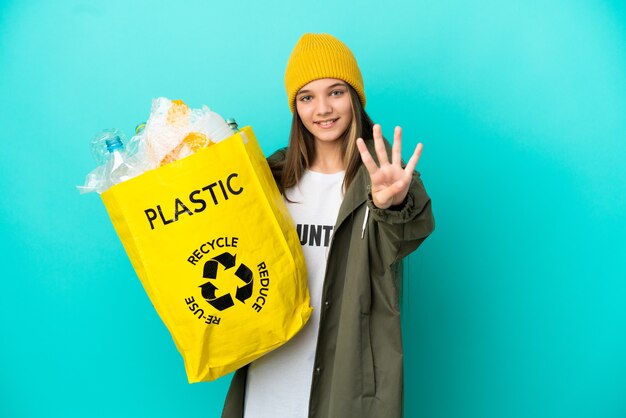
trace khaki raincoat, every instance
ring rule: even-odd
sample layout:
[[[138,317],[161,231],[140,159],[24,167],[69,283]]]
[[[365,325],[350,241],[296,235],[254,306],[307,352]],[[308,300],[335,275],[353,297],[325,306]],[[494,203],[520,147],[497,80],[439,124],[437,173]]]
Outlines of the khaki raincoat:
[[[320,325],[310,398],[309,418],[398,418],[403,416],[403,357],[399,303],[400,260],[416,249],[433,230],[434,224],[430,200],[420,179],[419,173],[415,172],[404,206],[398,210],[384,210],[376,208],[368,195],[370,178],[363,164],[344,197],[335,226],[330,247],[322,296]],[[241,418],[243,415],[247,366],[235,372],[224,406],[222,418]],[[269,158],[270,163],[285,156],[284,151],[279,151]],[[369,147],[373,149],[373,141],[366,141]],[[370,148],[371,155],[376,159],[375,152]]]

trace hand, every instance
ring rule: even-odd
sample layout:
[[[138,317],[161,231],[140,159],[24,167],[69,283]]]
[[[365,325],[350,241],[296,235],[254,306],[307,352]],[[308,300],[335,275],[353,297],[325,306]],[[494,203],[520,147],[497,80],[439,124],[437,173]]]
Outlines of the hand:
[[[392,206],[401,204],[406,197],[412,178],[413,172],[419,160],[423,147],[422,143],[418,143],[404,170],[401,165],[401,152],[402,130],[398,125],[394,132],[394,140],[392,148],[392,162],[389,163],[380,125],[376,124],[373,128],[374,144],[380,167],[376,165],[362,138],[357,138],[357,144],[362,160],[370,175],[372,200],[375,206],[382,209],[386,209]]]

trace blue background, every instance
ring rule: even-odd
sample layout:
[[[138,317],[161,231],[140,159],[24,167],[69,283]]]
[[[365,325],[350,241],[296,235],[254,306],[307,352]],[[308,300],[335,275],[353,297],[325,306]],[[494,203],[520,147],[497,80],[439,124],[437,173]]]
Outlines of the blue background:
[[[406,416],[436,418],[569,417],[626,417],[626,81],[626,7],[623,1],[561,0],[542,2],[479,0],[473,1],[251,2],[178,1],[160,4],[144,1],[18,1],[0,2],[0,133],[4,150],[0,158],[0,242],[2,289],[0,296],[0,417],[218,417],[229,380],[187,385],[182,360],[139,283],[97,195],[79,195],[75,187],[94,166],[87,143],[101,128],[116,127],[128,133],[148,116],[152,97],[181,98],[194,108],[206,104],[219,113],[254,127],[266,154],[285,144],[291,120],[281,79],[289,53],[303,32],[330,32],[348,44],[358,58],[365,79],[368,112],[390,138],[395,124],[404,126],[406,154],[420,140],[426,145],[419,167],[433,203],[438,228],[409,261],[403,303],[406,370]]]

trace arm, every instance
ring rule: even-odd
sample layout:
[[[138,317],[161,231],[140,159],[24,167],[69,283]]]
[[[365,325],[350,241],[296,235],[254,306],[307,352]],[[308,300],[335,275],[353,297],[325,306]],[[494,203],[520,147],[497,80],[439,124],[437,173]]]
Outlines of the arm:
[[[381,256],[393,262],[404,257],[416,249],[431,232],[434,228],[434,222],[430,200],[420,179],[420,174],[414,170],[420,158],[423,144],[419,143],[407,164],[403,166],[401,159],[401,142],[402,132],[400,127],[396,127],[394,134],[394,143],[391,151],[392,161],[388,159],[388,146],[383,138],[380,125],[374,125],[374,146],[378,164],[374,160],[362,139],[357,139],[357,145],[363,162],[368,171],[370,177],[371,191],[368,201],[368,206],[380,236],[385,245],[381,249]]]
[[[434,229],[434,219],[432,211],[431,201],[424,188],[419,172],[414,172],[405,200],[401,206],[385,209],[377,208],[370,196],[367,202],[372,218],[376,223],[380,238],[385,244],[379,248],[386,253],[380,255],[389,260],[390,264],[403,258],[418,248],[419,246]]]

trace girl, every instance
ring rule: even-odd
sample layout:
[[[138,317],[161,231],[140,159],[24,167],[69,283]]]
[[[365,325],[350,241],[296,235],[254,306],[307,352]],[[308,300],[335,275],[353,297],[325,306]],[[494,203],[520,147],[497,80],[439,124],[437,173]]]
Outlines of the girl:
[[[293,118],[288,147],[275,153],[268,161],[296,226],[303,248],[307,268],[313,315],[302,331],[286,344],[238,371],[233,378],[223,411],[223,418],[270,418],[313,417],[336,418],[401,417],[403,405],[403,369],[398,287],[400,283],[401,259],[417,248],[434,228],[430,200],[415,169],[423,146],[419,143],[405,168],[401,161],[401,129],[396,126],[392,150],[382,136],[380,125],[374,125],[364,109],[366,101],[362,77],[354,56],[345,44],[328,34],[304,34],[294,48],[285,72],[285,86]]]

